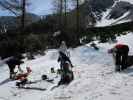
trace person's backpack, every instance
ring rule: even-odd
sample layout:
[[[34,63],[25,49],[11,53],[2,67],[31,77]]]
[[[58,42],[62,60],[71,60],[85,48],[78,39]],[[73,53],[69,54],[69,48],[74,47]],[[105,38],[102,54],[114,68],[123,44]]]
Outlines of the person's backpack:
[[[59,81],[58,85],[65,84],[69,84],[74,78],[74,76],[72,71],[67,71],[69,72],[63,72],[61,76],[61,80]]]
[[[63,68],[61,74],[61,80],[59,81],[59,85],[62,84],[69,84],[74,78],[74,76],[72,70],[70,68],[70,63],[66,61],[63,66]]]

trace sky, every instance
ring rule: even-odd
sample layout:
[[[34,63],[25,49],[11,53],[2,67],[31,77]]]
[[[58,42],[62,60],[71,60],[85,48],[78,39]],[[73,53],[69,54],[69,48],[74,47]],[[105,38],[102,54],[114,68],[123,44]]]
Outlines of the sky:
[[[29,0],[31,4],[28,8],[29,12],[39,15],[44,15],[51,14],[53,12],[53,8],[54,8],[52,5],[53,0]],[[7,11],[3,10],[0,10],[0,16],[2,16],[13,15]],[[72,8],[72,6],[70,2],[69,4],[69,8]],[[84,0],[81,0],[81,2],[84,2]]]
[[[52,7],[53,9],[52,5],[52,1],[54,0],[30,0],[31,5],[30,6],[28,9],[30,10],[28,11],[34,13],[38,15],[42,15],[51,14],[52,12]],[[13,15],[7,11],[3,10],[0,10],[0,16]]]
[[[32,6],[30,8],[30,12],[32,12],[39,15],[43,15],[52,13],[52,7],[53,9],[52,5],[52,1],[54,0],[35,0],[37,2],[33,2],[35,1],[33,0],[31,0],[32,4]]]

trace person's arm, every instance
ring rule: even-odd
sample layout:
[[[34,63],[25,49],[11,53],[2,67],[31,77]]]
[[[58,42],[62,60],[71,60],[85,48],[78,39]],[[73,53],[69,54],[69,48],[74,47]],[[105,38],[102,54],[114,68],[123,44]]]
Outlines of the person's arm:
[[[23,72],[23,71],[20,66],[20,64],[24,63],[24,61],[19,60],[17,61],[18,65],[17,63],[18,67],[18,69],[22,74]]]
[[[118,50],[116,49],[118,48],[114,47],[110,49],[109,48],[108,53],[114,54],[112,53],[114,53]]]
[[[71,67],[75,67],[72,65],[71,59],[70,61],[69,57],[67,57],[67,61],[70,63]]]
[[[59,56],[57,61],[60,62],[61,58],[60,56]]]
[[[64,49],[65,53],[66,56],[69,57],[70,57],[70,52],[66,49]]]
[[[23,73],[23,71],[20,66],[19,64],[18,66],[18,70],[22,73]]]

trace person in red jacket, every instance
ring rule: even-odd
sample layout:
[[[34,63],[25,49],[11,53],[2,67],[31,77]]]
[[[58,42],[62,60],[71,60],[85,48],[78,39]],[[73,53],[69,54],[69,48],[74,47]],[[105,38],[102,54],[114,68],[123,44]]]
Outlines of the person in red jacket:
[[[32,71],[30,67],[26,67],[27,72],[23,73],[21,73],[15,76],[14,78],[15,80],[19,80],[19,82],[16,82],[16,86],[20,87],[25,85],[28,81],[28,77]]]
[[[122,44],[118,44],[116,45],[108,51],[110,52],[108,53],[112,53],[114,55],[115,59],[116,71],[120,71],[126,69],[127,67],[127,62],[129,49],[128,45]]]

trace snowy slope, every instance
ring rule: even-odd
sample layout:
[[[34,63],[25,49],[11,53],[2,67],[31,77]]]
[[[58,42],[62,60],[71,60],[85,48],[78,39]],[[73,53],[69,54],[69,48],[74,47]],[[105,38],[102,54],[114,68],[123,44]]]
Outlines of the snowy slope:
[[[57,62],[58,55],[57,50],[49,50],[47,51],[45,56],[37,58],[36,60],[29,61],[25,61],[27,62],[21,66],[24,70],[26,66],[30,66],[33,70],[32,73],[29,78],[31,80],[39,80],[42,74],[47,74],[50,78],[54,78],[54,84],[49,83],[44,81],[34,84],[28,86],[31,86],[45,88],[48,90],[44,91],[40,91],[19,89],[15,88],[15,82],[10,82],[3,84],[1,84],[3,80],[7,79],[8,77],[8,69],[6,65],[1,66],[0,69],[0,100],[133,100],[133,71],[132,67],[123,72],[119,73],[115,73],[114,70],[114,64],[111,55],[107,54],[107,49],[111,48],[114,44],[105,43],[103,44],[98,44],[100,50],[96,51],[88,45],[82,46],[79,47],[74,49],[70,49],[71,55],[71,59],[75,67],[73,69],[74,74],[75,78],[67,87],[62,86],[51,91],[51,87],[55,86],[59,80],[60,77],[55,77],[58,75],[52,74],[50,72],[50,68],[53,67],[57,68],[60,66]],[[124,43],[129,45],[130,47],[130,55],[133,54],[133,44],[132,42],[133,34],[131,33],[128,34],[120,37],[118,37],[118,43]]]
[[[116,0],[112,6],[107,9],[105,10],[107,11],[102,12],[101,16],[102,14],[101,20],[99,20],[97,21],[95,26],[97,27],[101,27],[114,25],[127,22],[131,22],[132,20],[132,16],[133,8],[132,10],[133,4],[133,0]],[[117,14],[118,17],[119,13],[121,14],[122,12],[123,14],[117,18],[115,18]],[[126,9],[127,6],[129,9]],[[109,17],[112,16],[112,18]],[[116,13],[113,13],[114,12]]]
[[[130,19],[126,20],[123,20],[124,18],[130,14],[130,12],[126,12],[124,15],[119,18],[115,19],[108,19],[108,17],[107,17],[110,12],[111,9],[109,9],[105,12],[103,12],[103,14],[101,15],[103,15],[101,20],[96,23],[96,27],[101,27],[113,25],[122,23],[126,22],[130,22],[131,20]]]
[[[130,3],[133,4],[133,0],[118,0],[121,1],[125,1]]]

